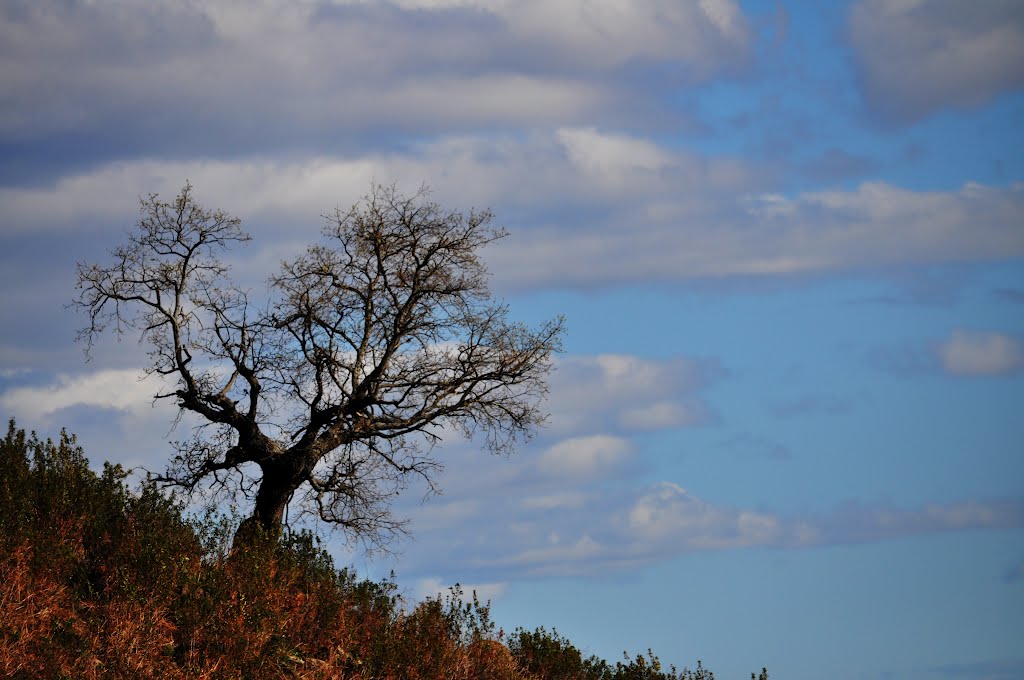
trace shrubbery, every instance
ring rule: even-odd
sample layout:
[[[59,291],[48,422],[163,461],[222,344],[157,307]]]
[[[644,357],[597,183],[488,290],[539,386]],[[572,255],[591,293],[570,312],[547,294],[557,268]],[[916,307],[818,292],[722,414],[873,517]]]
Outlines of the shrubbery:
[[[212,514],[190,520],[183,518],[183,506],[148,482],[132,493],[126,485],[126,473],[119,465],[105,465],[102,475],[94,474],[74,437],[62,432],[58,443],[26,434],[11,421],[6,437],[0,440],[0,657],[0,676],[15,678],[290,678],[524,680],[710,680],[714,676],[698,663],[696,671],[664,670],[653,653],[611,664],[592,656],[585,660],[579,650],[555,631],[519,629],[507,637],[490,619],[489,607],[453,588],[447,599],[428,599],[408,611],[393,582],[360,581],[349,569],[338,570],[310,532],[254,542],[247,550],[231,554],[232,523]]]

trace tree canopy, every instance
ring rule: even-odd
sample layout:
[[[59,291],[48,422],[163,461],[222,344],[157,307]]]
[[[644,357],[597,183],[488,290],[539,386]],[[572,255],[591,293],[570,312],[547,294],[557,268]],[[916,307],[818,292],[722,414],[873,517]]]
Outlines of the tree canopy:
[[[404,520],[392,515],[391,500],[417,475],[433,489],[440,465],[433,453],[434,445],[453,434],[479,439],[486,450],[508,454],[542,422],[551,353],[559,350],[564,324],[560,317],[534,328],[510,320],[507,306],[492,298],[480,250],[507,235],[493,226],[490,211],[453,212],[431,201],[425,189],[405,197],[392,187],[375,185],[360,203],[327,216],[322,238],[269,277],[267,295],[258,297],[232,281],[223,251],[250,240],[236,217],[199,206],[188,183],[169,203],[154,194],[142,199],[139,222],[124,244],[111,251],[112,265],[79,264],[77,302],[89,319],[79,334],[88,351],[103,330],[137,334],[151,346],[148,372],[169,378],[156,398],[172,400],[181,411],[196,414],[204,424],[190,440],[181,443],[162,480],[190,491],[207,482],[216,489],[253,498],[253,510],[241,529],[280,530],[285,510],[295,497],[300,509],[377,545],[401,529]]]

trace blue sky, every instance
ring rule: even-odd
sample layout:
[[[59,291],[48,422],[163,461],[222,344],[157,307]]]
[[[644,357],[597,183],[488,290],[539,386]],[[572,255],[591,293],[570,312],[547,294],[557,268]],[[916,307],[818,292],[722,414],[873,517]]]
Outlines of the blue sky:
[[[518,318],[535,323],[564,313],[570,332],[552,380],[549,427],[510,459],[488,457],[471,442],[451,442],[439,451],[444,494],[426,499],[413,487],[397,502],[413,533],[395,558],[366,559],[334,537],[334,552],[374,578],[392,570],[411,599],[460,582],[491,598],[501,626],[554,626],[585,650],[610,658],[652,647],[666,662],[692,666],[699,657],[722,678],[741,678],[765,664],[776,678],[1010,679],[1024,677],[1024,5],[1014,0],[859,0],[848,2],[613,0],[426,0],[303,2],[12,0],[0,7],[0,410],[39,432],[76,431],[90,456],[159,470],[188,423],[171,430],[174,412],[150,403],[158,385],[138,380],[147,352],[131,339],[104,338],[87,364],[73,336],[83,321],[70,310],[76,261],[101,261],[136,220],[140,195],[172,196],[190,179],[201,202],[240,216],[255,242],[231,255],[236,277],[258,290],[280,262],[317,238],[324,213],[353,204],[377,180],[410,192],[428,182],[435,200],[452,209],[490,206],[511,235],[486,253],[494,288]]]

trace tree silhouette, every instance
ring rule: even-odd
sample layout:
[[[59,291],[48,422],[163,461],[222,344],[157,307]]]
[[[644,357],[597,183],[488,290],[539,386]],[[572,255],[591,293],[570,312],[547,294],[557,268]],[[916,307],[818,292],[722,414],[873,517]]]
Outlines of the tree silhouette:
[[[191,491],[205,481],[218,490],[253,498],[253,511],[238,530],[243,537],[257,527],[276,534],[297,491],[299,508],[379,546],[405,524],[391,513],[391,499],[416,475],[433,488],[440,465],[431,452],[444,435],[480,436],[485,449],[506,454],[545,419],[539,405],[546,391],[551,352],[559,350],[564,325],[560,317],[533,329],[508,320],[508,308],[492,299],[479,250],[506,235],[491,226],[491,212],[452,213],[429,201],[425,188],[406,198],[390,187],[375,185],[361,203],[327,217],[323,239],[270,276],[268,299],[260,302],[232,281],[221,252],[249,239],[237,218],[198,206],[188,183],[172,203],[152,195],[141,200],[141,218],[125,244],[113,250],[111,266],[79,264],[77,305],[86,311],[89,323],[79,332],[88,352],[105,328],[138,334],[151,345],[149,373],[167,376],[174,386],[155,395],[199,416],[204,424],[188,442],[181,442],[163,480]]]

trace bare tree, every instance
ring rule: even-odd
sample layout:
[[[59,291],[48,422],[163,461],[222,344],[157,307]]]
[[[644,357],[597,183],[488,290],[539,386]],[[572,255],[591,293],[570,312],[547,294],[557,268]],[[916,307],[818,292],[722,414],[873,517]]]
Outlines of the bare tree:
[[[431,450],[447,435],[479,436],[489,451],[507,453],[545,419],[540,409],[552,352],[559,349],[564,326],[560,317],[534,329],[509,321],[506,307],[492,299],[478,250],[506,234],[491,227],[491,212],[450,213],[427,199],[425,190],[404,198],[391,187],[374,186],[362,203],[328,217],[323,242],[313,245],[269,279],[268,295],[261,303],[232,282],[220,252],[249,238],[236,218],[198,206],[188,183],[171,204],[153,195],[141,200],[141,218],[126,244],[112,251],[112,266],[79,265],[77,305],[87,311],[89,323],[79,333],[88,351],[104,328],[136,333],[151,344],[149,372],[166,376],[174,387],[156,394],[204,421],[192,440],[180,444],[163,480],[192,491],[205,482],[220,490],[254,499],[253,510],[240,529],[242,537],[257,526],[276,534],[294,496],[299,507],[359,538],[379,544],[403,526],[390,512],[391,499],[416,475],[432,488],[440,466]]]

